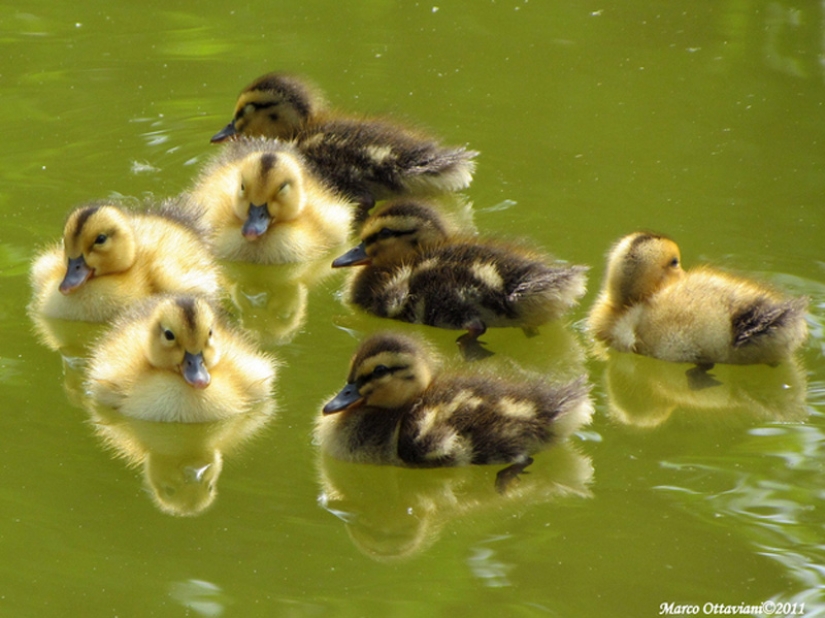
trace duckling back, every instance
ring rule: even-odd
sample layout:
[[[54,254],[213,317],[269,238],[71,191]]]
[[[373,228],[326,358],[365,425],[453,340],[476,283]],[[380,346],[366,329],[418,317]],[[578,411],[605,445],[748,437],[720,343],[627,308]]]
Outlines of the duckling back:
[[[808,302],[806,298],[787,299],[760,284],[703,268],[687,271],[684,278],[664,288],[650,299],[646,306],[632,307],[616,325],[617,341],[633,343],[624,349],[673,362],[752,364],[775,364],[791,356],[807,338],[805,315]]]
[[[553,384],[541,381],[527,382],[508,382],[491,375],[438,377],[426,390],[417,404],[402,420],[398,436],[398,456],[408,466],[451,466],[473,464],[500,464],[524,462],[531,455],[567,437],[590,420],[594,409],[588,395],[589,389],[583,378],[564,384]]]
[[[532,328],[558,318],[575,305],[585,291],[586,267],[547,263],[536,254],[488,244],[458,242],[426,248],[409,260],[384,266],[367,266],[355,277],[350,290],[351,302],[378,316],[450,329],[465,329],[477,323],[492,327],[514,326]]]

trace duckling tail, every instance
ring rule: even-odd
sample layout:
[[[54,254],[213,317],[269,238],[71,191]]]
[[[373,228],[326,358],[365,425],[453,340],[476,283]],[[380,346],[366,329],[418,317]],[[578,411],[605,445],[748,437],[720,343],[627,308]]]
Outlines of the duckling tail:
[[[759,337],[777,329],[788,328],[797,331],[796,325],[800,323],[805,331],[803,319],[808,303],[808,298],[802,297],[778,303],[766,298],[752,304],[733,317],[732,323],[733,333],[733,346],[737,348],[752,342]]]

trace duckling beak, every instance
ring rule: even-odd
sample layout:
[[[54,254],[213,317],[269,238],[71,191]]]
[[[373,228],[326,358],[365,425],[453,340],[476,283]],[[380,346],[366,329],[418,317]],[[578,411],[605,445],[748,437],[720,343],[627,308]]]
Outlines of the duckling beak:
[[[181,366],[181,372],[186,382],[198,389],[205,389],[210,383],[211,377],[204,364],[203,353],[193,354],[187,351],[185,353],[183,362]]]
[[[88,267],[82,254],[78,257],[73,259],[68,259],[67,271],[62,281],[59,286],[59,290],[62,294],[67,295],[73,292],[87,281],[95,273],[92,269]]]
[[[266,204],[258,206],[250,203],[250,205],[246,220],[243,226],[242,231],[243,236],[248,240],[252,241],[256,240],[266,232],[269,226],[271,219]]]
[[[364,399],[358,391],[357,386],[353,383],[347,383],[341,391],[330,401],[323,407],[323,414],[326,415],[354,408],[362,404]]]
[[[230,122],[227,126],[210,138],[211,143],[220,143],[237,134],[234,124],[234,122]]]
[[[371,263],[371,257],[367,254],[365,244],[362,243],[335,259],[332,263],[333,268],[362,265],[367,265]]]

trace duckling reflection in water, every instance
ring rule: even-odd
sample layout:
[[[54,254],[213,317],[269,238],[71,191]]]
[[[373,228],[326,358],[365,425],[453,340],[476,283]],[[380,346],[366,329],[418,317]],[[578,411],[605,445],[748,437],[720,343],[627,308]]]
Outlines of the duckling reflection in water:
[[[185,197],[194,207],[201,210],[217,255],[221,258],[267,264],[301,262],[317,258],[329,249],[344,242],[350,235],[356,209],[354,204],[336,193],[312,170],[304,157],[289,144],[273,140],[255,139],[240,139],[229,143],[205,166],[190,192]]]
[[[276,372],[276,364],[273,358],[256,350],[243,334],[230,326],[216,307],[203,298],[187,296],[160,296],[140,304],[118,318],[110,331],[103,336],[91,355],[88,385],[91,395],[100,402],[133,417],[157,421],[204,422],[218,420],[247,411],[252,405],[270,397]]]
[[[65,225],[62,246],[55,245],[46,249],[33,262],[31,277],[34,294],[32,309],[48,317],[96,322],[109,320],[130,304],[158,293],[187,293],[217,296],[220,289],[219,269],[202,236],[197,220],[186,211],[168,202],[158,209],[143,212],[131,211],[113,204],[97,203],[78,208],[70,214]]]
[[[682,269],[679,249],[675,242],[664,236],[638,231],[621,239],[610,251],[605,279],[602,290],[588,317],[588,327],[595,337],[619,351],[636,353],[672,362],[696,363],[697,367],[689,376],[697,387],[711,385],[715,382],[705,372],[717,363],[773,365],[789,358],[808,336],[805,315],[808,298],[788,298],[760,283],[701,267],[686,272]]]
[[[479,153],[462,147],[443,147],[433,138],[384,120],[346,117],[328,111],[323,96],[317,88],[296,77],[271,72],[255,80],[240,93],[231,122],[222,130],[212,137],[212,142],[220,142],[238,135],[265,137],[291,141],[307,158],[320,176],[328,180],[340,192],[361,203],[366,212],[376,201],[407,194],[430,194],[463,190],[470,184],[475,168],[474,158]]]
[[[610,417],[619,422],[639,428],[655,428],[672,421],[705,425],[722,424],[727,425],[778,422],[801,422],[810,414],[806,405],[807,383],[804,367],[793,358],[773,366],[761,365],[746,367],[727,364],[719,365],[714,372],[719,383],[714,388],[696,389],[685,379],[684,364],[664,363],[648,357],[618,353],[611,350],[608,355],[604,379]]]
[[[177,516],[197,516],[214,503],[218,492],[217,485],[226,457],[237,452],[243,445],[261,432],[275,416],[275,401],[270,399],[252,407],[249,411],[218,421],[207,423],[160,423],[127,417],[110,408],[92,403],[87,406],[92,424],[97,435],[114,455],[123,459],[131,466],[142,468],[145,485],[156,506],[164,513]]]
[[[345,461],[413,467],[461,466],[471,464],[510,464],[497,475],[497,485],[503,492],[511,480],[532,462],[531,455],[566,437],[589,422],[594,409],[584,377],[562,384],[552,384],[541,381],[509,381],[503,377],[478,371],[464,374],[441,373],[427,346],[413,338],[391,333],[370,336],[360,346],[352,360],[346,386],[324,407],[315,429],[316,442],[331,456]]]
[[[376,212],[365,223],[361,234],[362,244],[333,261],[333,267],[363,265],[363,269],[353,278],[347,294],[349,301],[378,316],[443,328],[468,330],[457,341],[469,359],[491,354],[479,345],[478,338],[490,327],[521,327],[529,334],[534,334],[537,327],[561,316],[575,305],[586,290],[586,267],[549,262],[545,256],[520,246],[489,242],[452,235],[443,219],[431,208],[420,202],[401,201],[388,204]]]
[[[568,499],[592,498],[589,486],[593,477],[592,460],[577,451],[569,442],[563,442],[546,452],[532,465],[530,474],[521,476],[518,483],[510,483],[504,493],[497,492],[489,481],[488,471],[479,466],[434,469],[426,471],[389,466],[354,466],[323,454],[318,459],[320,488],[319,505],[343,521],[346,530],[356,548],[371,559],[381,562],[398,562],[417,556],[435,544],[449,525],[456,520],[486,512],[502,520],[508,517],[506,510],[537,504],[549,504]]]

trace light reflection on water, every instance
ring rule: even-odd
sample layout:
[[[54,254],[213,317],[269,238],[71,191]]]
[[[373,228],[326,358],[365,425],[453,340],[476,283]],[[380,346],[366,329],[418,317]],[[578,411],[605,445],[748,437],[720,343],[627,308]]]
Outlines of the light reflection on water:
[[[754,552],[778,562],[797,586],[770,598],[777,603],[806,603],[807,610],[804,615],[823,616],[825,609],[820,604],[825,586],[825,545],[822,541],[822,520],[817,507],[825,497],[822,487],[825,479],[825,436],[818,426],[793,424],[758,427],[748,431],[749,438],[740,444],[733,455],[734,464],[729,460],[719,462],[688,457],[663,462],[664,466],[682,473],[682,486],[661,486],[657,488],[683,509],[699,518],[724,526],[754,548]],[[725,490],[717,492],[707,490],[707,483],[729,486]]]

